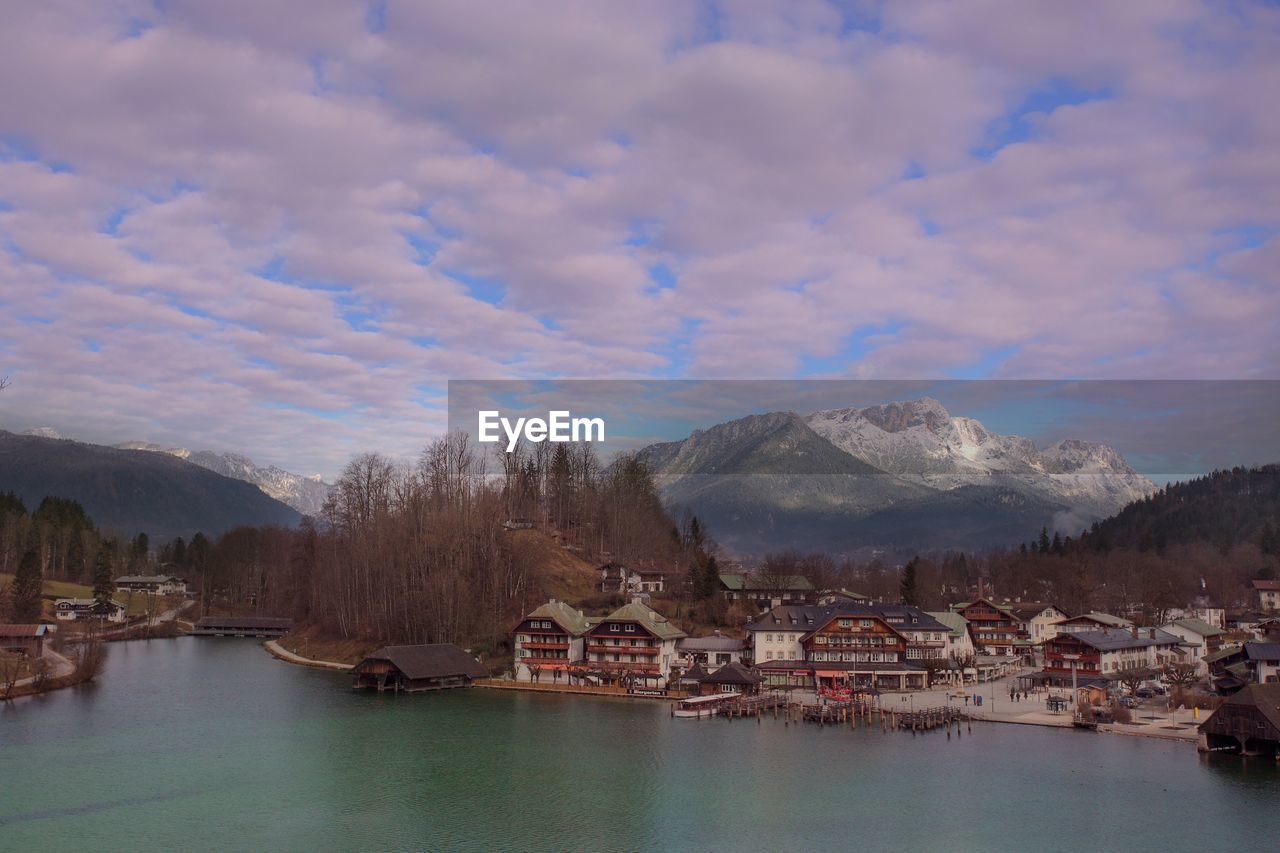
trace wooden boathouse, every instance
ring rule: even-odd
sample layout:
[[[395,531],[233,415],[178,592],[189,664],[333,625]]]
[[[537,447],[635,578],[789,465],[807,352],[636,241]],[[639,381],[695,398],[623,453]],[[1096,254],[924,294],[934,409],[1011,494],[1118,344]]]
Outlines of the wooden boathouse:
[[[1280,683],[1249,684],[1223,702],[1199,728],[1201,751],[1225,751],[1238,752],[1244,755],[1265,755],[1280,758]]]
[[[485,667],[456,645],[448,644],[386,646],[374,651],[353,668],[353,689],[375,689],[380,692],[389,691],[419,692],[469,686],[474,680],[490,675]]]
[[[194,635],[207,636],[264,637],[280,637],[287,633],[292,626],[292,619],[285,618],[253,616],[249,617],[207,616],[198,620],[190,633]]]

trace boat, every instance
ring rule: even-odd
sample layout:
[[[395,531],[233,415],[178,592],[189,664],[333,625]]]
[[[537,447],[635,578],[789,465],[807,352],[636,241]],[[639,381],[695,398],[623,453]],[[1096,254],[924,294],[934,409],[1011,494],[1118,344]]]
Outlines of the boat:
[[[672,713],[674,717],[699,719],[703,717],[714,717],[726,701],[737,698],[739,694],[733,693],[720,693],[693,697],[678,701]]]

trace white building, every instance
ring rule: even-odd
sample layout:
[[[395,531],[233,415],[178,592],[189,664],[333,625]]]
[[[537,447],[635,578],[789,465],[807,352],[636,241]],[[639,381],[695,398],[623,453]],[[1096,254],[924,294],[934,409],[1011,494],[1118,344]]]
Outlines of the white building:
[[[1050,603],[1031,603],[1015,602],[1005,608],[1017,621],[1033,645],[1041,645],[1044,641],[1057,635],[1059,622],[1070,617],[1065,611]]]
[[[1182,642],[1182,646],[1187,655],[1187,662],[1196,664],[1198,674],[1205,675],[1208,671],[1208,666],[1204,659],[1205,655],[1210,654],[1221,648],[1224,632],[1199,619],[1189,618],[1180,618],[1162,626],[1160,630],[1178,637]]]
[[[948,629],[946,640],[945,653],[948,658],[955,660],[967,660],[973,657],[976,653],[968,628],[968,622],[960,613],[949,611],[945,612],[928,612],[928,614]]]
[[[659,593],[665,590],[665,572],[654,569],[640,569],[628,567],[617,563],[610,563],[600,567],[600,592],[617,593],[630,596],[641,593]]]
[[[115,579],[114,583],[118,592],[134,592],[158,596],[185,595],[187,589],[185,579],[176,576],[166,575],[136,576],[122,576]]]
[[[677,650],[680,664],[686,671],[695,664],[701,664],[710,670],[732,663],[742,663],[743,655],[747,648],[747,641],[721,636],[717,631],[716,635],[703,637],[687,637],[677,641]]]
[[[633,684],[655,682],[660,687],[666,687],[673,666],[678,660],[677,642],[687,636],[664,616],[639,600],[633,600],[593,624],[586,633],[586,668],[597,673],[602,673],[605,680],[610,682],[628,680]]]
[[[126,617],[126,610],[125,606],[113,600],[101,607],[94,598],[60,598],[55,601],[54,610],[55,618],[60,621],[72,621],[101,619],[107,622],[118,623],[124,622]]]
[[[552,599],[527,615],[513,631],[514,664],[513,669],[515,678],[520,681],[540,681],[547,678],[553,681],[567,680],[570,668],[585,661],[584,636],[591,622],[579,611],[565,603]]]

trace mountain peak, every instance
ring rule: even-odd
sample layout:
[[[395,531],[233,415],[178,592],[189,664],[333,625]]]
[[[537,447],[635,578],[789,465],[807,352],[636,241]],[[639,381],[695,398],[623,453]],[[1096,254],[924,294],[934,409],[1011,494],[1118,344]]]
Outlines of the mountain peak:
[[[61,434],[51,427],[38,427],[26,430],[21,433],[22,435],[52,439],[62,439]]]

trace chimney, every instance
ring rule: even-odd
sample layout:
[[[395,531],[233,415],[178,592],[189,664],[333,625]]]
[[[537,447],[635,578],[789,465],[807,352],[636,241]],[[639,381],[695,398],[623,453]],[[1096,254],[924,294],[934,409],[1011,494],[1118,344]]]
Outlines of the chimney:
[[[556,599],[554,597],[550,597],[549,599],[549,603],[551,604],[555,604],[556,603]]]
[[[1132,638],[1137,639],[1139,635],[1137,626],[1134,626],[1131,628]]]

